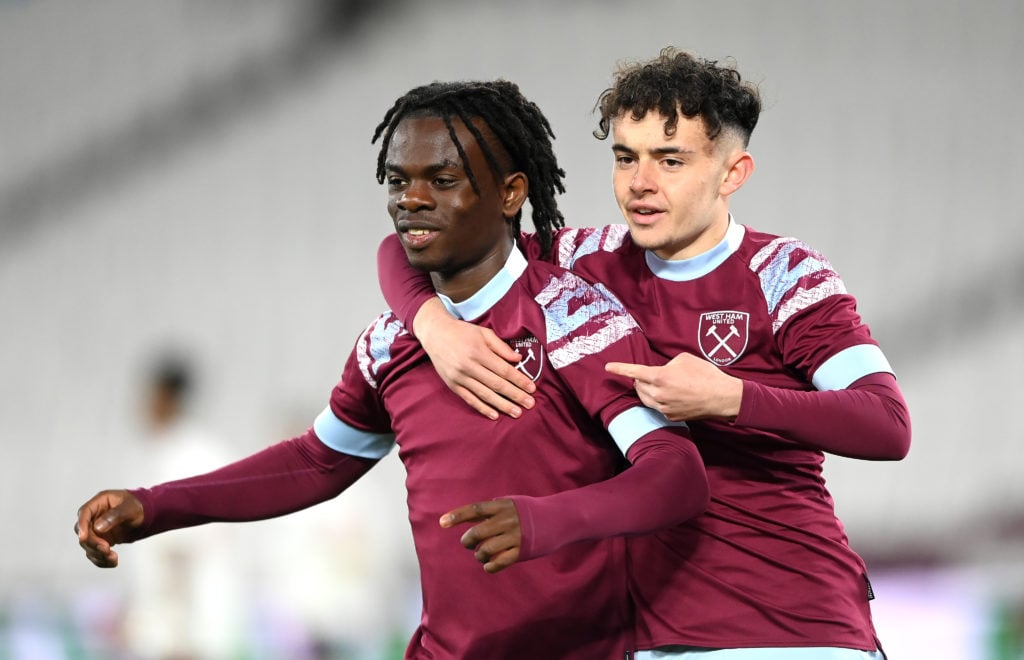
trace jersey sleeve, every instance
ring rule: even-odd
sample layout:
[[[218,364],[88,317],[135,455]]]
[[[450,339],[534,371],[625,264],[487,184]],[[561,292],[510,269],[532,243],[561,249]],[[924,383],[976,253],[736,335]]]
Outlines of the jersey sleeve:
[[[333,389],[328,405],[315,420],[314,429],[323,443],[337,451],[365,458],[378,459],[390,452],[395,443],[390,418],[381,394],[381,387],[392,361],[395,338],[405,333],[404,326],[392,312],[386,312],[369,324],[360,335],[347,361],[340,381]]]
[[[900,460],[906,456],[911,442],[911,426],[908,408],[894,377],[888,373],[874,373],[862,377],[846,388],[826,391],[803,391],[778,388],[744,380],[741,409],[734,423],[772,431],[819,450],[852,458],[872,460]]]
[[[888,360],[857,312],[856,302],[826,257],[796,239],[778,238],[761,249],[751,261],[751,268],[760,280],[783,364],[802,376],[815,388],[810,391],[783,389],[745,380],[740,411],[735,423],[773,431],[817,449],[849,457],[880,460],[899,460],[907,454],[910,441],[910,422],[907,407]]]
[[[703,511],[708,501],[708,484],[700,454],[690,439],[685,423],[671,424],[661,414],[643,407],[630,382],[603,370],[609,360],[652,364],[662,362],[653,352],[636,323],[609,291],[589,284],[566,271],[552,277],[536,299],[545,315],[548,359],[583,406],[603,423],[630,464],[623,472],[603,482],[543,497],[513,496],[520,519],[523,542],[519,559],[528,559],[544,555],[575,541],[645,533],[675,525]]]
[[[391,309],[407,328],[412,328],[412,322],[423,303],[436,294],[428,274],[414,268],[410,265],[397,235],[389,234],[381,243],[378,249],[377,262],[379,285],[386,302]]]
[[[552,249],[547,255],[543,255],[541,244],[536,234],[523,232],[518,243],[529,260],[546,261],[565,269],[576,272],[576,263],[584,257],[600,252],[609,252],[618,250],[629,238],[628,226],[621,224],[598,227],[562,228],[553,233]]]
[[[778,346],[786,366],[805,376],[819,390],[841,389],[858,379],[872,373],[892,373],[892,369],[879,346],[857,312],[855,298],[849,294],[843,281],[832,265],[822,254],[800,241],[792,238],[778,238],[760,249],[751,260],[750,267],[759,280]]]
[[[337,452],[321,442],[311,428],[303,435],[271,446],[253,455],[208,473],[131,491],[143,504],[144,522],[134,541],[162,532],[212,522],[239,522],[267,519],[300,510],[335,497],[355,482],[375,465],[377,461]]]
[[[612,361],[651,365],[664,363],[664,359],[653,351],[639,326],[614,295],[602,285],[593,285],[567,271],[557,271],[536,298],[545,317],[548,358],[553,366],[582,405],[607,428],[624,455],[633,442],[654,429],[672,425],[664,416],[643,406],[629,380],[606,372],[603,366]],[[685,423],[674,423],[685,429]]]
[[[377,265],[379,286],[387,304],[407,328],[412,328],[412,322],[423,303],[436,294],[428,274],[414,268],[410,265],[397,235],[391,234],[382,240],[377,252]],[[563,228],[554,232],[552,249],[546,256],[542,252],[541,242],[535,233],[522,232],[517,242],[519,248],[529,260],[545,261],[572,271],[577,259],[598,250],[614,249],[621,245],[628,233],[624,225],[610,225],[602,228]]]
[[[520,551],[520,561],[546,555],[573,542],[648,533],[681,523],[703,512],[709,502],[709,487],[700,454],[681,429],[660,427],[635,440],[627,453],[632,465],[616,476],[598,483],[544,497],[512,496],[519,516],[523,542]]]

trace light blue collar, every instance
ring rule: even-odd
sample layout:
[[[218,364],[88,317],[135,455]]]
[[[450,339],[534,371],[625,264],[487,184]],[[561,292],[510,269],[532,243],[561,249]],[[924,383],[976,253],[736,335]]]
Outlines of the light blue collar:
[[[455,318],[471,321],[482,315],[502,298],[526,269],[527,260],[517,247],[513,246],[507,261],[499,272],[471,297],[461,302],[456,303],[442,293],[438,295],[444,305]]]
[[[646,262],[653,273],[659,278],[674,281],[690,281],[698,279],[711,272],[737,250],[745,234],[744,226],[736,223],[730,213],[728,231],[721,242],[706,252],[690,258],[675,260],[664,260],[657,256],[651,250],[645,250]]]

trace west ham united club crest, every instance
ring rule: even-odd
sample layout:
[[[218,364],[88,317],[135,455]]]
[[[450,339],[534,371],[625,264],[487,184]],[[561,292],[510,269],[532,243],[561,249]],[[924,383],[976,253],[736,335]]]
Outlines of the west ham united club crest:
[[[698,332],[698,343],[704,356],[709,360],[719,366],[724,366],[732,363],[740,357],[746,348],[749,334],[749,313],[734,311],[704,312],[700,318]]]
[[[523,358],[517,363],[516,368],[521,371],[533,381],[537,381],[541,374],[544,363],[544,354],[538,339],[532,336],[508,341],[509,345]]]

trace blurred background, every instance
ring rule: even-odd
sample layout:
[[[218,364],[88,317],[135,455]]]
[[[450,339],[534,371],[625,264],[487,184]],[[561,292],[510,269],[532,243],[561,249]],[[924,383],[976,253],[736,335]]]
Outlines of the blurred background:
[[[620,222],[611,194],[609,145],[592,138],[594,103],[618,61],[647,58],[669,43],[713,59],[734,58],[744,76],[760,84],[767,106],[750,145],[758,171],[732,201],[736,220],[766,231],[800,237],[830,256],[897,372],[914,417],[914,445],[899,464],[826,459],[826,476],[851,540],[873,571],[876,628],[893,659],[1024,659],[1024,484],[1016,410],[1024,403],[1024,185],[1024,133],[1021,129],[1024,5],[1017,0],[783,1],[489,2],[478,0],[93,0],[87,3],[0,0],[0,522],[8,540],[0,570],[0,659],[145,658],[140,649],[172,649],[194,637],[211,658],[341,658],[363,660],[399,657],[419,614],[417,574],[405,513],[402,467],[393,455],[340,499],[266,523],[189,530],[122,549],[120,568],[105,572],[87,563],[71,531],[76,508],[101,488],[143,485],[248,453],[303,431],[325,404],[358,332],[385,307],[376,285],[375,251],[390,228],[369,137],[388,106],[410,87],[439,79],[506,77],[517,82],[550,118],[568,183],[562,206],[571,226]],[[161,639],[173,620],[183,632]]]

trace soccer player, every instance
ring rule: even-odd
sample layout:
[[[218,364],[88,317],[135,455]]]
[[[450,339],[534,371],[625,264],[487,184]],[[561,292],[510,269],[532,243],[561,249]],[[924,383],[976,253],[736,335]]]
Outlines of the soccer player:
[[[81,507],[75,529],[90,561],[104,568],[118,564],[113,544],[205,522],[255,520],[283,514],[332,498],[356,481],[396,445],[407,473],[409,515],[421,573],[423,606],[421,622],[407,649],[407,658],[620,658],[630,649],[633,626],[626,577],[624,536],[674,525],[702,511],[709,497],[702,462],[685,429],[644,408],[628,383],[603,371],[607,360],[651,363],[656,359],[636,323],[610,295],[558,266],[526,259],[515,247],[523,204],[529,199],[540,245],[549,245],[553,228],[562,224],[555,200],[563,174],[552,151],[548,121],[510,82],[436,83],[410,90],[386,114],[372,139],[382,139],[376,177],[387,186],[389,212],[409,263],[427,273],[451,313],[487,328],[524,356],[519,366],[537,385],[537,409],[521,419],[493,422],[476,414],[443,386],[424,351],[392,313],[384,313],[362,332],[324,411],[306,433],[214,472],[145,489],[102,491]],[[475,523],[460,536],[462,522]]]
[[[599,99],[599,138],[612,137],[614,193],[627,225],[560,230],[548,258],[611,290],[640,323],[655,349],[671,360],[661,367],[612,361],[607,370],[632,380],[645,403],[673,419],[687,420],[706,465],[712,498],[706,513],[673,529],[628,541],[632,590],[638,607],[637,658],[864,660],[883,657],[871,618],[872,591],[864,562],[850,547],[822,475],[824,452],[875,460],[900,460],[910,448],[910,416],[887,359],[856,311],[856,301],[825,257],[799,240],[764,233],[738,223],[729,212],[729,199],[753,173],[754,162],[746,147],[760,112],[759,93],[734,69],[669,48],[654,59],[621,68]],[[480,411],[519,414],[530,405],[529,387],[501,357],[513,357],[504,349],[491,356],[494,338],[451,320],[432,298],[428,282],[406,279],[390,238],[379,251],[380,277],[385,296],[401,318],[415,318],[415,331],[450,386]],[[543,258],[535,237],[520,238],[530,258]],[[456,339],[438,343],[439,333]]]

